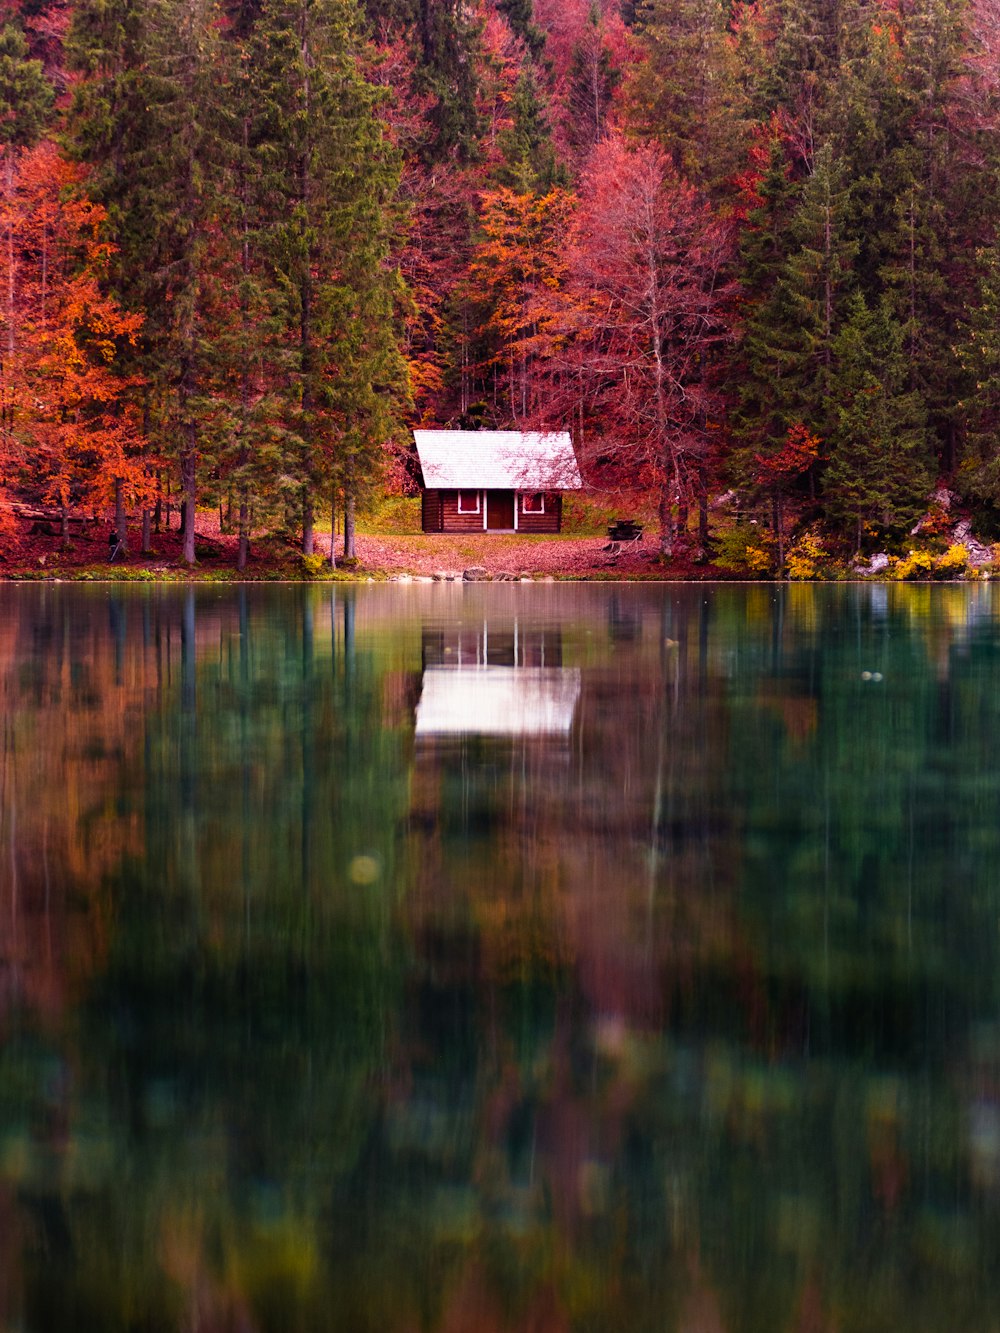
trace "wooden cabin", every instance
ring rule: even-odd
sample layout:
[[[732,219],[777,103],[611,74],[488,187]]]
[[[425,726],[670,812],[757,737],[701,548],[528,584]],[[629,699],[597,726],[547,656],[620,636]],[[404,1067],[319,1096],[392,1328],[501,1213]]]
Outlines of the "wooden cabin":
[[[424,532],[463,533],[483,531],[501,532],[556,533],[561,530],[562,492],[583,487],[569,432],[420,430],[413,432],[422,474],[422,527]]]

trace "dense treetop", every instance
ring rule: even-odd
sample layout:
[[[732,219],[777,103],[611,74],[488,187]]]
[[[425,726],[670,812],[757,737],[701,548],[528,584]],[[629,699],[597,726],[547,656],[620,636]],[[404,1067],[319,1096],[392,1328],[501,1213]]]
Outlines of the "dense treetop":
[[[696,508],[705,542],[709,496],[727,489],[771,528],[774,566],[783,567],[785,539],[806,529],[855,550],[902,540],[941,481],[959,495],[987,536],[1000,527],[997,266],[1000,16],[991,0],[730,0],[244,0],[81,0],[69,5],[10,0],[0,38],[0,447],[5,515],[15,501],[115,509],[121,535],[142,514],[144,544],[163,498],[180,494],[191,562],[196,506],[219,503],[243,541],[262,526],[295,529],[309,554],[317,511],[352,510],[380,487],[412,424],[569,427],[590,482],[642,491],[659,514],[664,552],[688,537]]]

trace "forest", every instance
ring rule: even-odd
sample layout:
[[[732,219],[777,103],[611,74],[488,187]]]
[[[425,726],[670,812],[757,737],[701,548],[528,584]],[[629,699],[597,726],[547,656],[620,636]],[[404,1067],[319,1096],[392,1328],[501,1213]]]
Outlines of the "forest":
[[[1000,535],[1000,237],[1000,5],[997,0],[155,0],[5,0],[0,53],[0,543],[20,505],[43,506],[60,517],[64,540],[74,513],[113,512],[119,537],[138,532],[145,552],[167,505],[182,511],[182,561],[195,564],[195,512],[211,506],[238,537],[241,570],[254,532],[283,530],[311,557],[318,525],[337,516],[350,533],[356,508],[414,487],[413,425],[570,430],[589,486],[643,504],[659,523],[661,552],[721,549],[731,568],[770,573],[832,553],[903,552],[916,525],[946,548],[956,506],[986,542]]]

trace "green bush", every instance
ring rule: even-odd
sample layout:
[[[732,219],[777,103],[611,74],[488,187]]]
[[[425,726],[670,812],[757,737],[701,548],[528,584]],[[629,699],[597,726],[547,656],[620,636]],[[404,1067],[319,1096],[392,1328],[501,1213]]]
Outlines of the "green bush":
[[[329,565],[327,556],[317,552],[310,555],[301,554],[300,559],[301,568],[306,575],[312,578],[319,576],[324,571],[324,567]]]
[[[715,564],[724,569],[750,577],[765,577],[773,571],[774,564],[770,535],[757,525],[741,522],[717,534],[715,541],[716,549]]]

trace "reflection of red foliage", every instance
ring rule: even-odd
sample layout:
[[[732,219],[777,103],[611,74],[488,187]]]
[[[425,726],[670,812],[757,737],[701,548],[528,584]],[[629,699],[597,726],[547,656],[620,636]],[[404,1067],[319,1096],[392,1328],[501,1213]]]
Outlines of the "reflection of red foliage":
[[[497,1293],[497,1284],[479,1263],[472,1260],[463,1272],[458,1285],[447,1299],[440,1327],[441,1333],[507,1333],[511,1327],[508,1303]],[[517,1327],[520,1333],[569,1333],[570,1321],[559,1307],[557,1295],[549,1284],[544,1284],[535,1291],[526,1309],[519,1313]]]

